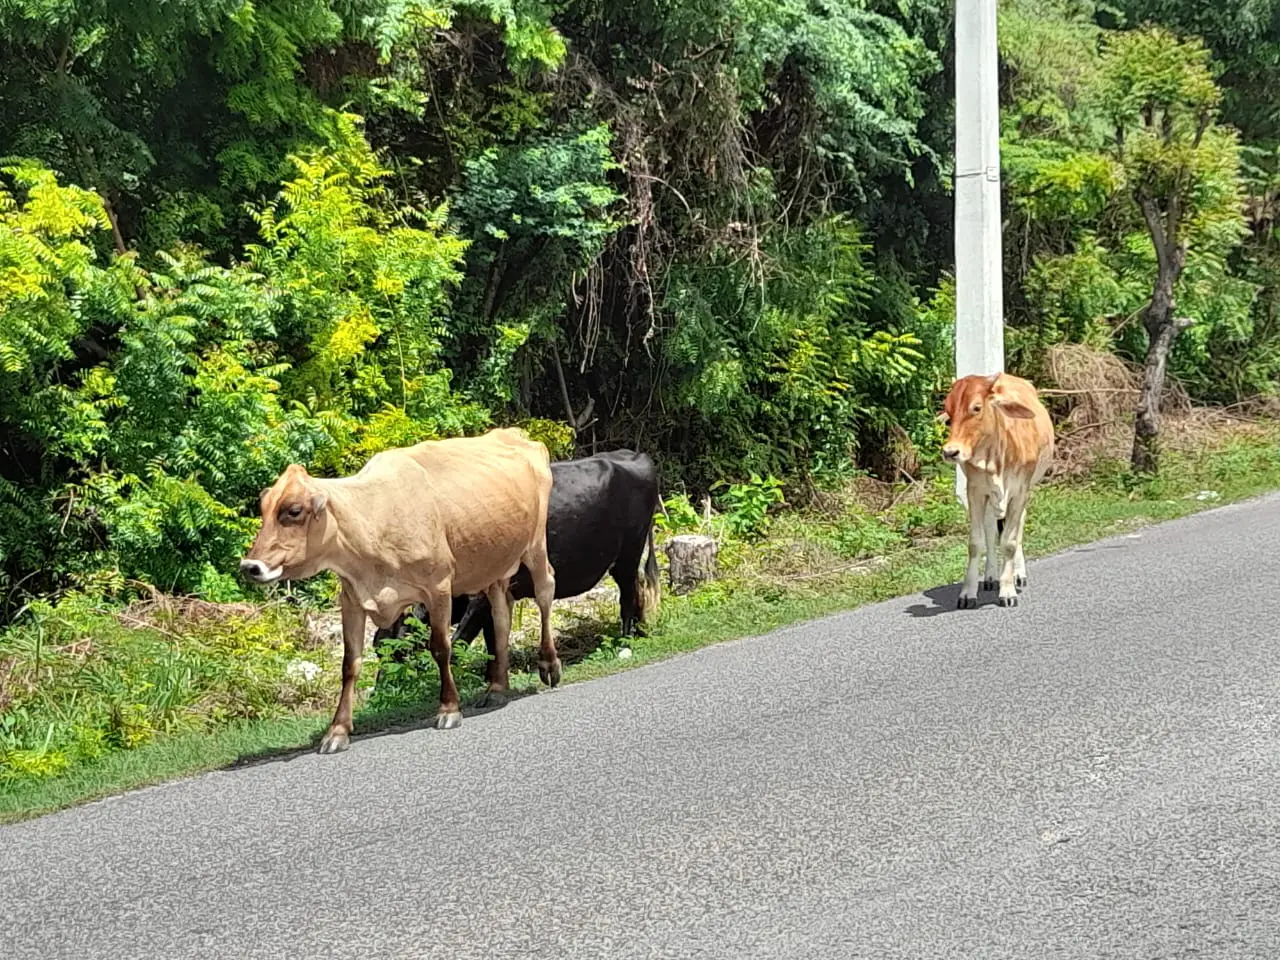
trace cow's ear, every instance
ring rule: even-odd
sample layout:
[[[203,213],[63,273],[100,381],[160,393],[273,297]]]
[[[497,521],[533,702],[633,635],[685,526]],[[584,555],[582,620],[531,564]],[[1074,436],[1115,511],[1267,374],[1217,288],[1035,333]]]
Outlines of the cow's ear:
[[[988,386],[994,386],[996,382],[1002,374],[999,371],[987,377],[987,382]]]
[[[327,505],[327,496],[321,493],[313,494],[311,506],[313,514],[318,516],[324,511]]]
[[[270,490],[270,487],[266,487],[260,491],[259,500],[262,501]]]
[[[1036,413],[1029,407],[1017,400],[1011,399],[996,398],[994,402],[1000,411],[1007,416],[1016,419],[1033,419]]]

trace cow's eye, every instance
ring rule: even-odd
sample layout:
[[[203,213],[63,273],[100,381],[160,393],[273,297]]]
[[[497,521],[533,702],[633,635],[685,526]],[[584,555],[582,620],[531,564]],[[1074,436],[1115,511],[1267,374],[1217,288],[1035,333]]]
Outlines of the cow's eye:
[[[975,415],[979,414],[982,409],[982,404],[975,404],[971,409],[971,413]]]
[[[300,504],[295,504],[287,510],[286,515],[291,518],[296,519],[302,515],[303,511],[303,506]]]

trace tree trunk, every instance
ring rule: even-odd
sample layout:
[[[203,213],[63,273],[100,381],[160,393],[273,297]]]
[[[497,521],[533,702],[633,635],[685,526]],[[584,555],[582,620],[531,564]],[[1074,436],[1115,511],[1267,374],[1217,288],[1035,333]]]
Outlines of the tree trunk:
[[[1163,215],[1154,198],[1139,196],[1139,203],[1148,227],[1157,257],[1157,274],[1151,300],[1143,312],[1143,324],[1148,334],[1149,343],[1136,415],[1131,463],[1134,473],[1150,474],[1157,471],[1159,455],[1159,417],[1168,357],[1174,338],[1192,321],[1174,318],[1174,289],[1185,263],[1186,243],[1178,239],[1181,204],[1175,192],[1167,200]]]
[[[1170,318],[1157,324],[1148,324],[1149,343],[1135,419],[1135,430],[1131,462],[1134,473],[1150,474],[1158,470],[1159,446],[1159,425],[1160,403],[1163,391],[1168,355],[1178,328]]]
[[[714,538],[698,535],[680,535],[670,539],[665,547],[669,562],[669,580],[674,593],[682,593],[715,576],[718,546]]]

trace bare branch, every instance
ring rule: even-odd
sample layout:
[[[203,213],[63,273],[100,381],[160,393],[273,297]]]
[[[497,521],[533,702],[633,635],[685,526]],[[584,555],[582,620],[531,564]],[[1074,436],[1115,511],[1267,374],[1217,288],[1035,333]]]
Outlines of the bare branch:
[[[1161,221],[1160,212],[1154,199],[1138,191],[1137,199],[1152,238],[1158,261],[1158,268],[1162,273],[1171,267],[1164,226]]]

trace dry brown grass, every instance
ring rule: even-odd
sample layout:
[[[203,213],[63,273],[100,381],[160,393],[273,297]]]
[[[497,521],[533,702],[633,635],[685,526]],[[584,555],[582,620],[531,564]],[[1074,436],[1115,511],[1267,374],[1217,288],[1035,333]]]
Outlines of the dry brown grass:
[[[281,608],[293,606],[287,600],[277,599],[264,602],[217,603],[190,596],[168,595],[151,586],[138,582],[149,592],[147,597],[133,602],[115,614],[115,619],[123,626],[134,629],[150,629],[176,640],[188,636],[203,625],[232,625],[251,622],[278,612]],[[295,609],[307,639],[305,648],[341,647],[342,637],[341,614],[336,610]],[[369,624],[366,639],[372,636],[373,626]]]
[[[123,625],[163,630],[177,623],[197,623],[209,620],[224,621],[232,619],[246,619],[259,616],[263,609],[263,605],[246,602],[232,603],[214,603],[194,597],[168,595],[149,587],[150,595],[146,599],[134,601],[116,615]]]
[[[1101,459],[1128,459],[1133,439],[1133,411],[1137,404],[1142,373],[1141,368],[1105,351],[1078,344],[1059,344],[1049,349],[1047,356],[1048,381],[1039,389],[1054,415],[1056,428],[1056,456],[1051,476],[1067,477],[1084,475]],[[1261,420],[1280,415],[1280,401],[1259,401],[1227,408],[1195,406],[1179,381],[1168,379],[1162,400],[1161,439],[1163,448],[1176,451],[1197,450],[1228,435],[1262,434]]]

